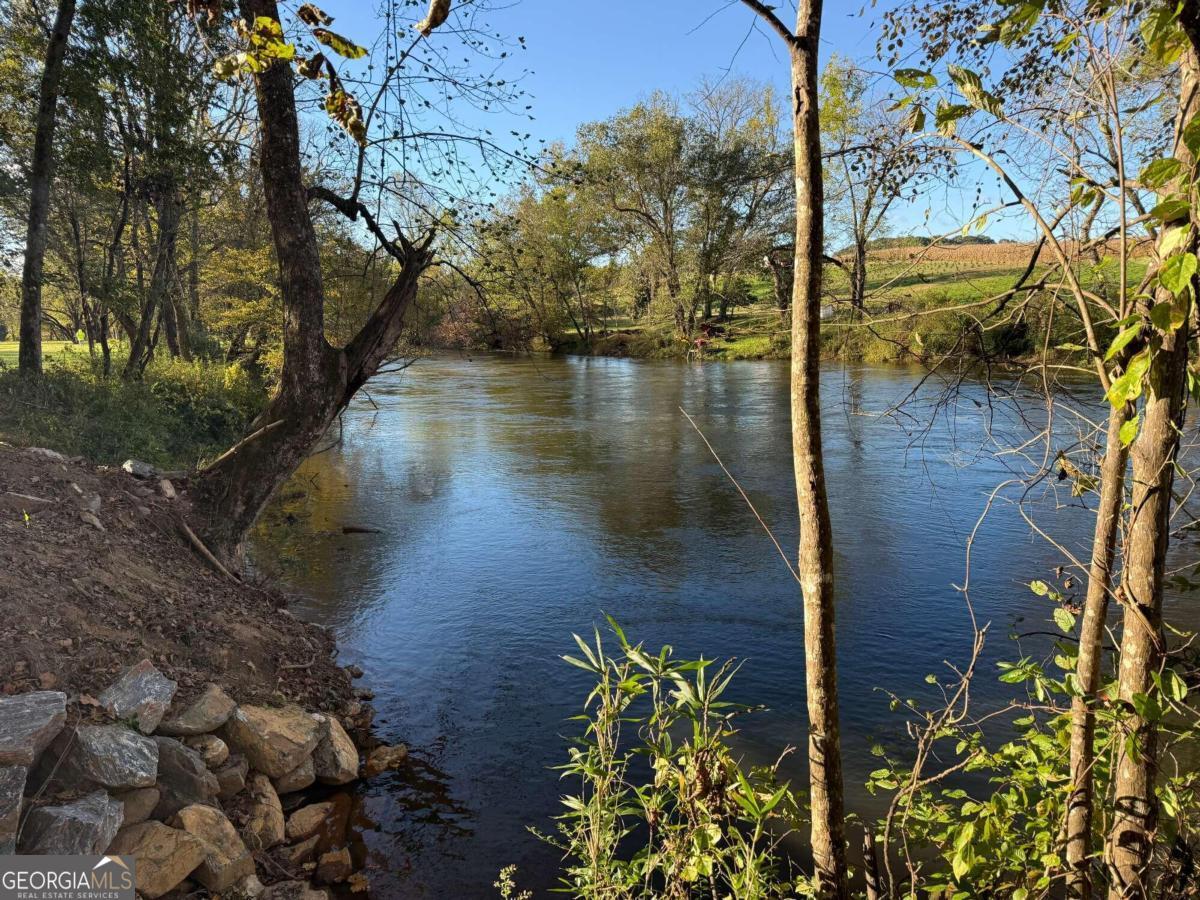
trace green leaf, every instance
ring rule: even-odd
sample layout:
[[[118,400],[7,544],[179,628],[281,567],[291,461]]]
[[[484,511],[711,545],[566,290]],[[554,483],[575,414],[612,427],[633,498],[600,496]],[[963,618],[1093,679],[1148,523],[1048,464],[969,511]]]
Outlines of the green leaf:
[[[1143,390],[1143,379],[1150,366],[1150,349],[1146,348],[1131,359],[1122,375],[1113,381],[1106,396],[1113,407],[1119,407],[1140,397]]]
[[[1053,618],[1055,622],[1062,631],[1069,634],[1075,626],[1076,618],[1071,612],[1061,607],[1054,610]]]
[[[1105,361],[1109,361],[1131,342],[1140,332],[1142,326],[1140,322],[1136,322],[1121,331],[1114,339],[1104,357]]]
[[[970,106],[962,104],[951,104],[943,100],[939,100],[935,112],[935,123],[937,130],[942,134],[948,136],[954,134],[957,120],[969,114],[972,110]]]
[[[1135,415],[1124,422],[1119,431],[1119,435],[1122,447],[1129,447],[1135,439],[1140,425],[1140,415]]]
[[[1039,596],[1046,596],[1050,591],[1050,587],[1043,581],[1039,580],[1035,580],[1031,582],[1029,586],[1032,592]]]
[[[1159,274],[1159,282],[1168,290],[1177,295],[1183,293],[1189,286],[1198,269],[1197,258],[1194,253],[1187,252],[1176,254],[1168,258],[1164,264]]]
[[[1190,204],[1185,200],[1177,198],[1170,198],[1160,202],[1152,209],[1150,214],[1164,223],[1181,222],[1186,221],[1190,215]]]
[[[1179,25],[1179,14],[1182,4],[1173,2],[1156,3],[1145,17],[1140,27],[1142,37],[1151,56],[1159,62],[1165,64],[1174,63],[1180,56],[1186,43],[1186,39]]]
[[[1190,120],[1184,128],[1182,134],[1182,139],[1185,146],[1190,150],[1193,155],[1200,155],[1200,112]]]
[[[893,78],[903,87],[912,89],[931,88],[936,87],[937,79],[929,72],[914,68],[901,68],[893,72]]]
[[[1136,712],[1140,717],[1149,721],[1156,721],[1162,717],[1163,711],[1161,706],[1155,697],[1142,693],[1135,693],[1131,698],[1131,702]]]
[[[1019,5],[1002,21],[999,32],[999,41],[1006,46],[1012,46],[1030,33],[1040,17],[1043,10],[1044,2],[1026,2]]]
[[[1186,699],[1188,692],[1188,688],[1186,683],[1172,668],[1166,671],[1164,678],[1164,691],[1171,699],[1177,702],[1182,702]]]
[[[1155,160],[1146,166],[1139,175],[1139,179],[1144,187],[1150,190],[1157,190],[1177,178],[1183,167],[1179,159],[1171,158],[1164,158]]]
[[[318,41],[332,49],[341,56],[348,59],[360,59],[366,56],[368,51],[336,33],[323,28],[316,28],[311,31]]]
[[[1003,114],[1003,105],[999,99],[985,89],[979,76],[971,70],[953,64],[947,66],[947,70],[955,84],[968,102],[973,107],[999,117]]]

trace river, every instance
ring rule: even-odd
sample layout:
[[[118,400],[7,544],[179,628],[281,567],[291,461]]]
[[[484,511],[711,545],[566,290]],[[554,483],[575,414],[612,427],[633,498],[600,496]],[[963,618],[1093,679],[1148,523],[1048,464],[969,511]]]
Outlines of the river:
[[[374,380],[346,414],[341,443],[306,462],[256,537],[254,557],[304,595],[295,612],[336,629],[345,661],[366,669],[382,736],[413,748],[413,771],[376,780],[362,798],[376,894],[381,897],[490,898],[498,869],[516,863],[519,883],[540,895],[553,884],[558,853],[527,833],[527,825],[550,830],[563,786],[555,773],[588,687],[586,675],[559,660],[574,649],[571,637],[614,615],[630,636],[655,648],[669,641],[681,655],[744,659],[733,698],[769,707],[745,721],[739,747],[752,761],[768,761],[804,739],[802,627],[797,587],[760,525],[680,411],[690,413],[786,549],[797,543],[784,362],[692,363],[476,355],[435,357]],[[840,679],[849,804],[858,813],[877,814],[879,805],[859,787],[877,763],[867,750],[874,741],[897,751],[904,746],[903,725],[878,687],[916,698],[930,690],[924,676],[966,659],[972,635],[963,592],[967,541],[997,485],[1038,469],[1044,448],[1000,456],[993,451],[1023,442],[1045,419],[1041,397],[1011,385],[1013,400],[991,402],[983,385],[969,380],[955,390],[915,369],[828,365],[822,372],[825,459],[836,542]],[[1035,636],[1019,647],[1011,635],[1050,629],[1051,603],[1028,588],[1031,579],[1053,580],[1062,557],[1019,516],[1016,485],[1003,490],[975,536],[969,595],[980,622],[992,622],[986,661],[974,692],[977,708],[1001,702],[1009,688],[996,682],[995,662],[1041,646]],[[1069,549],[1085,558],[1092,520],[1064,483],[1050,477],[1035,487],[1028,509]],[[1057,445],[1070,445],[1075,419],[1063,411],[1056,418]],[[805,780],[797,753],[784,771],[799,784]],[[378,533],[342,534],[345,525],[378,529]]]

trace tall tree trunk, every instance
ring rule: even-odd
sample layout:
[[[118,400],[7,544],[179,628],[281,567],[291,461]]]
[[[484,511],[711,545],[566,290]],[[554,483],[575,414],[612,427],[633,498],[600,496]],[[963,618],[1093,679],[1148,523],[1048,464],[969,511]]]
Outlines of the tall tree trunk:
[[[59,0],[56,17],[47,49],[40,88],[34,147],[30,177],[30,200],[23,271],[18,363],[20,371],[27,374],[40,374],[42,370],[42,291],[48,231],[50,193],[54,167],[53,146],[61,72],[76,10],[76,0]]]
[[[1175,465],[1185,403],[1189,324],[1186,320],[1176,331],[1153,331],[1152,353],[1140,430],[1132,448],[1132,486],[1130,523],[1123,569],[1124,609],[1118,694],[1123,705],[1130,710],[1135,697],[1153,692],[1152,676],[1162,665],[1165,641],[1162,626],[1162,603]],[[1151,890],[1150,865],[1157,822],[1157,723],[1131,712],[1125,724],[1130,740],[1121,742],[1116,762],[1113,822],[1107,846],[1111,876],[1110,898],[1148,898]],[[1180,103],[1176,121],[1174,155],[1189,173],[1195,160],[1182,137],[1184,128],[1200,110],[1200,63],[1194,44],[1180,59]],[[1197,3],[1188,2],[1183,17],[1190,39],[1200,30]],[[1194,207],[1189,250],[1195,251],[1196,184],[1189,182],[1172,186],[1187,193]],[[1158,302],[1174,301],[1170,292],[1158,288]]]
[[[867,271],[867,251],[865,238],[855,240],[854,255],[851,270],[851,302],[854,309],[861,311],[865,308],[865,302]]]
[[[1095,729],[1094,705],[1100,681],[1104,637],[1116,543],[1120,528],[1128,454],[1119,434],[1129,415],[1129,409],[1124,406],[1110,414],[1100,478],[1100,494],[1093,540],[1088,586],[1080,633],[1077,673],[1081,695],[1072,698],[1070,764],[1072,790],[1069,798],[1066,847],[1068,892],[1070,897],[1088,900],[1094,895],[1091,875],[1094,803]]]
[[[837,679],[832,532],[822,454],[819,383],[821,302],[824,253],[824,197],[820,137],[818,57],[823,0],[798,0],[796,32],[791,32],[775,12],[776,7],[759,0],[742,0],[782,38],[789,50],[793,96],[792,101],[796,205],[796,235],[793,249],[791,387],[792,446],[800,524],[798,570],[803,598],[806,681],[809,724],[808,759],[812,821],[810,833],[818,896],[846,900],[850,897],[846,840]]]
[[[293,77],[289,62],[275,62],[255,76],[260,146],[259,160],[269,220],[280,269],[280,284],[284,309],[283,360],[277,391],[246,437],[203,471],[196,483],[196,507],[206,520],[203,530],[212,550],[230,563],[239,562],[241,542],[277,489],[288,479],[361,386],[374,374],[392,351],[404,329],[406,316],[416,297],[419,279],[432,261],[432,233],[416,246],[398,235],[400,246],[389,244],[389,251],[402,262],[400,274],[361,329],[341,351],[328,344],[324,329],[324,297],[318,244],[308,207],[310,193],[304,185]],[[263,16],[278,20],[277,0],[240,0],[241,12],[249,22]],[[315,189],[314,193],[354,218],[366,213],[358,204]]]
[[[809,721],[808,755],[812,820],[811,841],[820,895],[839,898],[849,897],[836,657],[832,531],[823,463],[819,391],[824,202],[819,113],[818,50],[823,0],[801,0],[791,55],[796,203],[796,230],[793,275],[791,394],[793,456],[800,521],[799,572],[803,596],[807,701]]]
[[[781,257],[779,249],[771,249],[765,257],[765,261],[771,272],[777,309],[782,323],[786,324],[788,320],[788,312],[790,308],[792,299],[793,280],[787,262]]]
[[[126,377],[138,377],[143,373],[149,362],[154,341],[154,329],[161,319],[166,323],[168,345],[173,356],[178,356],[178,345],[175,335],[175,322],[169,294],[172,284],[172,269],[180,219],[180,206],[177,188],[173,185],[164,186],[158,205],[158,230],[155,242],[155,258],[149,287],[141,311],[141,318],[132,340],[129,357],[125,371]],[[172,315],[166,315],[168,306]]]

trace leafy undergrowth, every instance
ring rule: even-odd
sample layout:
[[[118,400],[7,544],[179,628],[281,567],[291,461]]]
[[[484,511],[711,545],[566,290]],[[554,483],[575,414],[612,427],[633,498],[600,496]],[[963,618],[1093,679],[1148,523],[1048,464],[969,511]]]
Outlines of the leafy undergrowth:
[[[240,367],[215,362],[166,360],[153,363],[142,380],[125,380],[116,374],[105,378],[85,353],[70,353],[48,359],[43,377],[27,379],[14,370],[0,365],[0,438],[18,445],[48,447],[70,456],[81,456],[100,464],[118,464],[131,456],[163,468],[187,468],[226,449],[240,437],[265,400],[264,386]],[[123,361],[114,358],[113,372],[119,372]]]

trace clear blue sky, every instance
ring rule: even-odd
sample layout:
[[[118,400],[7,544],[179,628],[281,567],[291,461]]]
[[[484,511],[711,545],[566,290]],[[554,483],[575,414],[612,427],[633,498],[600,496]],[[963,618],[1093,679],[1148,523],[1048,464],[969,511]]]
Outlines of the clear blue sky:
[[[604,118],[634,103],[655,89],[681,93],[694,87],[703,76],[716,77],[732,65],[735,72],[787,88],[787,64],[776,37],[761,30],[749,35],[755,16],[737,0],[517,0],[489,15],[489,22],[504,35],[524,35],[528,49],[514,55],[512,72],[526,66],[534,72],[525,83],[534,98],[537,134],[549,141],[571,139],[580,123]],[[834,51],[855,59],[873,56],[875,36],[869,30],[871,11],[859,18],[860,5],[833,1],[828,5],[823,32],[824,58]],[[323,5],[332,14],[341,13],[335,27],[363,43],[378,33],[371,0],[338,0]],[[778,0],[782,16],[794,22],[788,0]],[[412,20],[418,19],[424,7],[413,7]]]
[[[524,36],[527,49],[513,54],[509,78],[531,69],[523,84],[532,96],[534,121],[511,125],[545,140],[571,142],[580,123],[606,118],[658,89],[680,94],[694,88],[703,77],[717,78],[726,70],[774,84],[786,98],[789,80],[787,61],[776,36],[757,23],[756,17],[738,0],[513,0],[487,16],[493,30],[509,37]],[[879,69],[874,56],[877,33],[873,23],[892,0],[881,0],[873,11],[869,0],[827,0],[822,31],[822,63],[835,53]],[[966,196],[951,192],[896,211],[893,232],[941,233],[955,228],[968,218]],[[373,0],[328,0],[322,7],[338,18],[334,28],[364,44],[378,36],[381,24],[375,17]],[[1000,222],[988,230],[994,237],[1017,236],[1025,231],[1024,223]],[[776,0],[782,19],[794,24],[794,4],[789,0]],[[411,22],[424,14],[424,2],[410,10]],[[487,125],[501,133],[509,128],[492,119]],[[932,207],[932,217],[926,222],[926,207]]]

